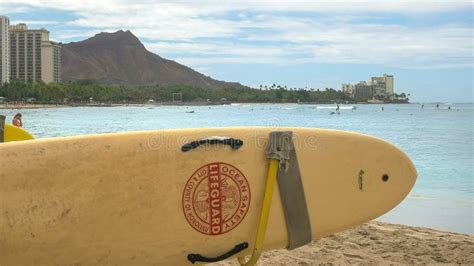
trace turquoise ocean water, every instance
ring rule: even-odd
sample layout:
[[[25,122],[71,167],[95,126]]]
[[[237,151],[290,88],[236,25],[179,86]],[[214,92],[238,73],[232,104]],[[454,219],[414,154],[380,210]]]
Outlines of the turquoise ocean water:
[[[76,107],[29,109],[18,110],[0,109],[0,114],[7,115],[9,119],[18,111],[23,113],[24,127],[39,138],[125,131],[184,128],[224,127],[229,126],[286,126],[323,128],[353,131],[373,135],[389,141],[397,145],[411,157],[418,171],[417,183],[407,199],[393,210],[380,218],[381,221],[434,228],[463,233],[474,234],[474,134],[473,130],[474,118],[474,104],[441,104],[438,110],[435,104],[425,104],[423,110],[419,104],[394,105],[356,105],[344,106],[340,113],[331,115],[332,105],[262,104],[234,104],[222,106],[177,106],[103,107]],[[185,113],[193,109],[196,113]],[[356,106],[355,111],[350,106]]]

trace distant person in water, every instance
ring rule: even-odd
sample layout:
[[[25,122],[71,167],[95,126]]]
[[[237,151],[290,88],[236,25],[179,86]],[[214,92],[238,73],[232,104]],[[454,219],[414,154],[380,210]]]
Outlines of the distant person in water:
[[[439,104],[438,105],[437,103],[436,108],[439,108]]]
[[[337,107],[336,106],[336,111],[339,111],[340,109],[339,105],[340,104],[336,103]]]
[[[422,104],[421,106],[422,110],[424,108],[424,104]]]
[[[384,111],[384,107],[382,107],[381,110]]]
[[[448,106],[448,110],[451,110],[451,108],[452,107]]]
[[[13,118],[12,123],[14,126],[20,127],[24,126],[22,124],[22,115],[21,113],[17,113]]]

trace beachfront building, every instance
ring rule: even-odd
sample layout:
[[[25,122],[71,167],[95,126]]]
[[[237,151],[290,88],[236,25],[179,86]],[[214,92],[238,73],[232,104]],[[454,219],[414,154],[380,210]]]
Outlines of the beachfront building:
[[[346,84],[342,84],[341,87],[342,91],[347,94],[352,95],[353,95],[354,91],[354,85],[349,83],[344,83]]]
[[[387,97],[388,96],[390,96],[394,94],[394,79],[393,75],[389,75],[385,74],[384,75],[386,86]]]
[[[371,80],[372,85],[376,86],[380,89],[382,89],[382,87],[385,91],[385,97],[388,97],[394,94],[394,80],[393,75],[389,75],[385,74],[381,77],[372,77]]]
[[[61,78],[60,74],[61,70],[61,44],[53,42],[49,40],[49,32],[45,29],[28,29],[27,24],[22,24],[14,25],[9,27],[10,36],[10,80],[37,81],[41,80],[47,83],[52,82],[60,82]]]
[[[342,91],[347,94],[353,97],[358,101],[377,100],[391,99],[394,94],[394,76],[385,74],[380,77],[371,77],[371,80],[367,81],[362,81],[354,85],[347,83],[341,85]]]
[[[49,41],[42,43],[41,54],[41,59],[42,65],[47,66],[42,69],[42,77],[41,79],[47,83],[52,82],[61,82],[61,44]]]
[[[388,98],[386,97],[388,96],[385,84],[372,84],[372,86],[373,98],[380,99]]]
[[[0,85],[4,83],[9,81],[10,73],[10,69],[9,46],[9,18],[5,16],[0,16]]]
[[[360,82],[354,86],[354,98],[358,101],[367,101],[373,98],[373,88],[371,84],[368,82],[362,81]]]

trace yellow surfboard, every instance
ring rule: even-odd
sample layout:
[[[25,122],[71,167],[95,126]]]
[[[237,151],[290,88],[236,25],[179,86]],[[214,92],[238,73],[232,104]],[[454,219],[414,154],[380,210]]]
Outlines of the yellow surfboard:
[[[13,142],[0,144],[0,256],[2,265],[92,265],[190,265],[188,254],[200,254],[210,257],[222,255],[238,244],[246,241],[250,245],[233,257],[252,254],[262,207],[269,161],[266,156],[269,133],[276,130],[293,132],[293,139],[311,225],[311,239],[318,239],[374,219],[393,208],[403,200],[414,185],[417,175],[415,167],[406,154],[388,142],[372,137],[354,133],[322,129],[245,127],[151,131],[44,139],[28,142]],[[278,187],[276,185],[271,204],[263,249],[285,248],[288,243],[288,233]],[[232,148],[223,144],[208,144],[204,140],[231,139],[242,141],[241,146]]]
[[[22,128],[17,127],[12,125],[6,124],[4,130],[4,141],[7,142],[17,141],[28,140],[34,139],[34,137],[27,131]]]

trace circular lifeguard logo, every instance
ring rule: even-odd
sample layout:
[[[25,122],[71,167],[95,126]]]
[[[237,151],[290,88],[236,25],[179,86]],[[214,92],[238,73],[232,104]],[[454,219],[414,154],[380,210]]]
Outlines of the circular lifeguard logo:
[[[242,172],[232,165],[220,162],[215,162],[203,166],[193,173],[186,184],[183,193],[182,201],[184,214],[189,224],[195,229],[203,234],[212,235],[219,235],[227,232],[235,228],[244,218],[248,210],[250,202],[250,190],[248,182]]]

